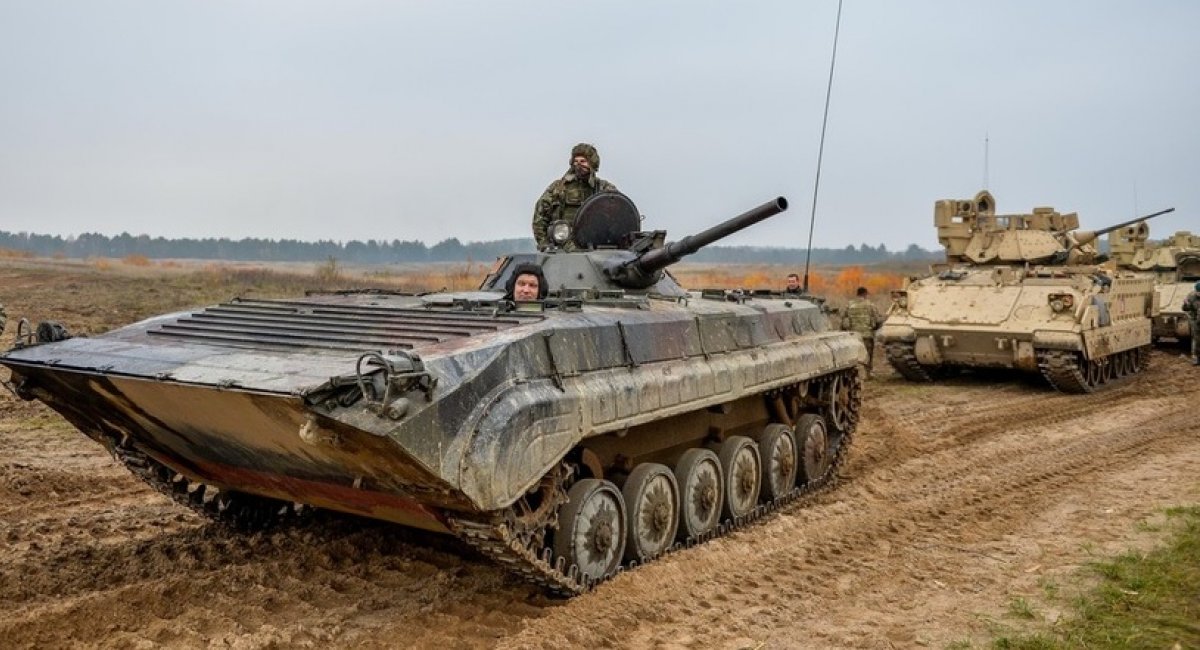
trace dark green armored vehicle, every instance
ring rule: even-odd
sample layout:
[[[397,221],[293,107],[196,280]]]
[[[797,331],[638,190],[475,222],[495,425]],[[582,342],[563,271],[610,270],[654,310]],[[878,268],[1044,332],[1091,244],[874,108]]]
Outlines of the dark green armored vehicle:
[[[302,515],[309,507],[326,508],[455,535],[524,577],[560,594],[577,594],[628,564],[646,561],[676,546],[706,540],[832,482],[858,418],[864,348],[855,335],[828,330],[819,307],[805,299],[729,291],[687,292],[663,269],[696,249],[786,209],[782,197],[692,237],[667,244],[663,232],[640,232],[637,211],[625,196],[608,192],[588,199],[573,224],[557,223],[550,230],[558,246],[572,240],[578,251],[552,250],[502,259],[477,292],[414,295],[361,292],[310,295],[290,300],[236,300],[196,311],[159,316],[94,338],[76,338],[17,347],[0,357],[20,395],[47,403],[151,485],[200,512],[246,530]],[[530,262],[540,265],[549,291],[543,300],[513,302],[503,292],[515,269]]]

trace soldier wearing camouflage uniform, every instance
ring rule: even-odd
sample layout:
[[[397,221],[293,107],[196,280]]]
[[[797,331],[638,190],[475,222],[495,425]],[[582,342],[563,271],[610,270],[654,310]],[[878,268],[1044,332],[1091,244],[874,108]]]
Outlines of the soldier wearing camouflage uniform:
[[[1182,308],[1188,317],[1191,335],[1191,358],[1193,365],[1200,365],[1200,327],[1197,326],[1200,324],[1200,281],[1194,285],[1194,289],[1185,299]]]
[[[562,220],[572,223],[576,213],[583,202],[597,192],[617,191],[615,185],[598,177],[596,173],[600,164],[600,157],[595,147],[586,143],[580,143],[571,149],[570,167],[564,176],[552,182],[542,195],[536,204],[532,222],[534,236],[539,250],[544,250],[551,245],[547,232],[549,225],[555,221]],[[575,246],[569,242],[563,249],[572,250]]]
[[[871,375],[873,364],[873,356],[875,344],[874,337],[875,331],[882,325],[882,317],[875,306],[868,298],[868,290],[864,287],[858,287],[855,299],[851,300],[842,313],[841,322],[841,330],[857,332],[866,347],[868,353],[867,374]]]

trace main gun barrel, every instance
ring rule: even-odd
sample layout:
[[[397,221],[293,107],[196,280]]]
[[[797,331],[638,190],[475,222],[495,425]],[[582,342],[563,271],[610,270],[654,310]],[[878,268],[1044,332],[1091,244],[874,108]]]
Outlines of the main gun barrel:
[[[1083,245],[1091,242],[1106,234],[1113,232],[1121,228],[1132,225],[1139,222],[1157,217],[1175,211],[1174,206],[1148,215],[1143,216],[1095,231],[1077,231],[1073,233],[1074,245],[1077,246]]]
[[[636,270],[642,274],[649,275],[679,261],[683,257],[696,252],[701,248],[787,210],[788,202],[783,196],[777,198],[701,232],[667,244],[661,248],[653,249],[636,259],[628,261],[626,266],[636,266]]]

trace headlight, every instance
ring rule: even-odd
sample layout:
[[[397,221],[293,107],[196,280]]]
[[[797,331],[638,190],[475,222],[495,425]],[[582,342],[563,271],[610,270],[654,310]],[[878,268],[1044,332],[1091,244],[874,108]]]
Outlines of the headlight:
[[[1074,305],[1074,295],[1067,293],[1059,293],[1057,294],[1049,294],[1048,299],[1049,305],[1053,312],[1057,313],[1066,310],[1072,309]]]
[[[555,221],[549,226],[550,238],[556,246],[562,246],[570,240],[572,234],[570,224],[565,221]]]

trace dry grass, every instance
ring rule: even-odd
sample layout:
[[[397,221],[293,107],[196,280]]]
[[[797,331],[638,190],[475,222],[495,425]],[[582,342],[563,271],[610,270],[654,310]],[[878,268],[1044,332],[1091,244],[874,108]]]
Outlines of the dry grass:
[[[0,248],[0,258],[15,259],[24,259],[33,258],[34,254],[29,251],[18,249]]]
[[[762,265],[701,266],[697,265],[682,265],[671,271],[682,285],[689,288],[706,288],[713,287],[755,289],[781,289],[785,286],[787,274],[792,272],[803,273],[789,267]],[[883,295],[902,286],[906,273],[890,269],[866,269],[857,265],[839,268],[820,268],[809,271],[809,289],[811,293],[834,298],[847,298],[853,296],[858,286],[866,287],[872,294]]]
[[[132,254],[126,256],[121,260],[123,264],[130,266],[141,267],[148,267],[152,265],[152,263],[146,255]]]

